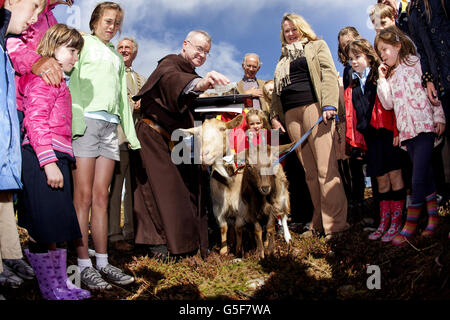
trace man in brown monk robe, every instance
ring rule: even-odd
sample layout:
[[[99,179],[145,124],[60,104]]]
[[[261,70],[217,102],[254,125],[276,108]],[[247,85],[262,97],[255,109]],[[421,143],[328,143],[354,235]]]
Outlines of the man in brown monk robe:
[[[201,166],[193,164],[184,164],[176,165],[172,162],[169,143],[172,132],[180,128],[189,128],[194,126],[193,103],[196,96],[217,84],[222,85],[230,83],[226,77],[214,71],[209,72],[202,78],[195,72],[195,68],[204,64],[211,46],[211,36],[202,30],[194,30],[189,33],[183,42],[180,54],[171,54],[161,59],[156,68],[140,91],[133,99],[136,101],[141,99],[141,110],[143,118],[136,124],[136,131],[142,147],[139,151],[141,162],[136,164],[136,189],[134,193],[135,243],[151,245],[153,255],[164,258],[169,254],[176,255],[195,253],[199,248],[203,257],[207,255],[208,242],[207,217],[202,207]]]

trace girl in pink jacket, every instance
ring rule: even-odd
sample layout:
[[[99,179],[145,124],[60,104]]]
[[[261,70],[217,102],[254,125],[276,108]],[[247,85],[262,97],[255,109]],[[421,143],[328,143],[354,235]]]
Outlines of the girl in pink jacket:
[[[17,92],[16,91],[17,109],[22,112],[23,99],[18,90],[19,86],[20,78],[26,74],[32,73],[43,78],[46,83],[55,86],[59,86],[63,78],[63,74],[60,66],[53,57],[42,57],[36,51],[42,37],[49,28],[58,23],[52,12],[53,9],[59,4],[65,4],[72,7],[73,0],[46,0],[45,8],[39,16],[37,21],[33,24],[18,37],[10,37],[7,41],[7,49],[16,73],[15,79]],[[22,122],[23,114],[19,111],[19,120]]]
[[[377,52],[383,61],[379,68],[379,77],[377,91],[380,100],[384,108],[395,112],[401,146],[406,148],[413,164],[412,177],[412,188],[411,203],[408,207],[406,222],[401,232],[391,241],[395,245],[403,245],[415,232],[419,216],[425,202],[428,214],[428,223],[426,229],[422,232],[422,236],[430,236],[434,234],[438,223],[438,218],[436,192],[431,161],[432,151],[436,137],[443,134],[445,127],[445,117],[441,104],[433,105],[428,98],[426,89],[422,85],[422,73],[419,59],[416,55],[415,47],[411,40],[395,26],[383,30],[375,37],[375,44]]]
[[[66,250],[56,249],[56,243],[76,240],[82,237],[73,203],[70,179],[70,167],[74,160],[72,148],[72,104],[70,92],[63,79],[58,87],[49,86],[41,77],[29,73],[20,78],[19,89],[23,96],[25,138],[22,145],[23,189],[23,200],[24,210],[19,211],[19,224],[28,230],[30,238],[29,250],[25,252],[36,274],[43,297],[49,300],[76,300],[88,298],[91,293],[76,287],[67,279],[66,266]],[[43,36],[37,51],[42,57],[54,57],[64,72],[70,72],[78,58],[78,54],[84,45],[84,40],[79,32],[60,23],[50,28]]]

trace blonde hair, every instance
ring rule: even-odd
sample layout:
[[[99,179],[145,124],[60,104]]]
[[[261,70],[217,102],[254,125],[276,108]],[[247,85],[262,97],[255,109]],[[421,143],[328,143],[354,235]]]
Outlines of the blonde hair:
[[[369,15],[371,20],[373,21],[376,19],[382,19],[387,18],[391,19],[395,21],[396,15],[395,11],[392,7],[381,3],[376,3],[371,9]]]
[[[272,100],[270,96],[269,98],[269,93],[267,88],[266,87],[267,85],[272,84],[274,85],[274,80],[268,80],[264,82],[263,89],[264,98],[269,102]]]
[[[270,130],[271,128],[267,117],[263,111],[259,109],[250,109],[246,115],[246,118],[253,115],[253,116],[257,116],[262,122],[263,124],[263,129],[267,129]]]
[[[120,22],[121,26],[119,28],[119,33],[121,30],[121,28],[123,20],[123,10],[119,4],[112,2],[107,1],[107,2],[100,3],[97,5],[92,13],[91,18],[89,24],[90,29],[94,34],[96,25],[103,15],[105,10],[109,9],[116,10],[120,13],[121,17],[121,21]]]
[[[339,31],[338,36],[338,58],[341,63],[345,66],[348,62],[348,57],[345,52],[345,48],[341,48],[339,44],[341,36],[342,37],[349,34],[355,39],[361,38],[360,37],[360,35],[356,28],[352,26],[346,26]]]
[[[44,57],[54,57],[56,48],[65,45],[71,48],[76,48],[79,52],[83,48],[84,40],[81,34],[75,29],[68,26],[64,24],[56,24],[47,30],[41,40],[37,49],[37,53]]]
[[[409,60],[410,55],[416,56],[416,49],[414,44],[411,39],[395,26],[391,26],[382,30],[376,35],[374,43],[376,52],[380,57],[381,55],[378,49],[378,44],[381,42],[394,46],[400,44],[401,48],[398,54],[398,58],[400,63],[404,63],[411,66],[414,62]],[[389,78],[390,71],[388,75]]]
[[[311,41],[318,40],[318,38],[315,33],[305,19],[299,15],[294,13],[285,13],[283,16],[281,23],[281,27],[280,38],[282,45],[286,45],[287,43],[284,36],[283,27],[283,23],[287,20],[292,22],[300,34],[300,38],[306,38]]]

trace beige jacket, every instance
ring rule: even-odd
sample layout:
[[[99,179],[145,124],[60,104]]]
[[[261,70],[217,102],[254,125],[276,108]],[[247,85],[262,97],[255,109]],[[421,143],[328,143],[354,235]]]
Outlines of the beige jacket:
[[[270,115],[270,106],[264,97],[259,98],[261,109],[267,114],[265,115]],[[239,94],[244,94],[244,87],[243,80],[242,80],[238,82],[236,86]],[[263,89],[263,88],[265,81],[263,80],[256,79],[258,86],[259,89]]]
[[[334,64],[332,56],[328,46],[324,40],[315,40],[306,44],[304,50],[312,82],[320,108],[327,106],[333,106],[338,108],[339,104],[339,96],[338,73]],[[284,122],[284,115],[281,103],[280,96],[273,92],[272,103],[270,115],[271,119],[278,116],[281,121]]]
[[[127,82],[127,94],[129,102],[129,105],[133,115],[134,122],[136,125],[136,123],[140,118],[140,111],[135,111],[134,108],[134,102],[132,99],[133,96],[137,94],[145,83],[147,79],[133,70],[133,74],[135,79],[137,89],[136,92],[133,92],[131,84]],[[123,130],[119,124],[118,129],[119,146],[121,146],[124,150],[123,144],[128,142],[123,131]]]

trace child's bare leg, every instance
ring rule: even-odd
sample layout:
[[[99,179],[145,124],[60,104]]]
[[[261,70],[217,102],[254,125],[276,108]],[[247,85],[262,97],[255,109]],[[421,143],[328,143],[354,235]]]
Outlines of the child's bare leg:
[[[388,174],[391,186],[392,186],[392,190],[395,191],[400,190],[404,188],[404,183],[403,181],[401,169],[397,169],[397,170],[390,171]]]
[[[73,201],[82,235],[82,240],[77,248],[78,259],[89,259],[88,251],[89,219],[89,215],[92,202],[92,189],[94,178],[95,163],[96,159],[94,158],[84,158],[76,157],[76,167],[73,171],[74,195]]]
[[[378,190],[380,194],[386,193],[390,191],[391,187],[390,179],[388,173],[381,176],[376,177],[378,185]]]
[[[96,253],[105,254],[107,253],[107,243],[108,221],[108,203],[109,187],[111,183],[115,165],[115,161],[101,156],[96,160],[95,169],[95,175],[93,183],[92,196],[91,232]]]

